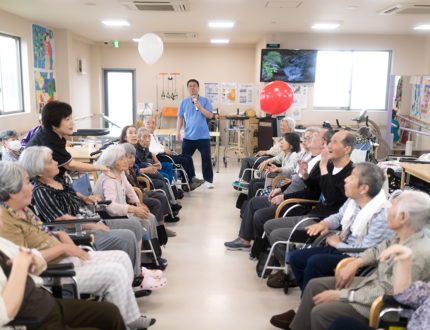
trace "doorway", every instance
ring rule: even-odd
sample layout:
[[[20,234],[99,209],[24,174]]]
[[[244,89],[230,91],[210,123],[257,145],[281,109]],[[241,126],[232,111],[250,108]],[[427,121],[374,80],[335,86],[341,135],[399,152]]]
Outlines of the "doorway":
[[[110,127],[110,136],[120,136],[121,130],[124,126],[135,123],[135,70],[111,69],[104,69],[104,89],[105,111],[105,115],[114,123],[120,127],[108,124],[105,120],[105,127]]]

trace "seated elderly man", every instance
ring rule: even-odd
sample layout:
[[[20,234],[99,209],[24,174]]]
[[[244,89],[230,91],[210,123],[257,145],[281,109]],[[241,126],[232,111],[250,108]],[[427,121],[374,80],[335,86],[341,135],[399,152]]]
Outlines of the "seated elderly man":
[[[278,241],[287,241],[291,233],[294,226],[304,219],[311,217],[315,219],[305,221],[300,227],[305,228],[307,225],[314,224],[327,217],[338,212],[341,206],[345,203],[346,199],[344,187],[344,180],[352,173],[353,165],[350,159],[350,155],[355,145],[355,139],[354,135],[346,131],[341,131],[334,134],[326,148],[321,152],[321,159],[316,170],[320,171],[320,176],[313,176],[304,171],[307,164],[303,163],[304,168],[302,172],[303,178],[310,191],[321,191],[321,196],[320,200],[310,212],[305,215],[299,216],[291,216],[283,218],[269,220],[264,225],[264,230],[268,237],[270,243],[273,244]],[[285,250],[279,246],[275,251],[276,259],[282,264],[284,264]],[[289,196],[280,195],[279,203],[285,199],[299,197],[296,193]]]
[[[383,251],[393,245],[398,244],[409,247],[412,251],[411,281],[430,281],[430,239],[424,231],[425,225],[429,223],[430,207],[430,198],[426,193],[415,191],[405,191],[394,201],[388,212],[388,225],[395,233],[391,238],[384,241],[377,246],[369,249],[360,254],[356,259],[338,272],[335,277],[325,277],[313,279],[309,282],[304,291],[301,303],[296,314],[292,309],[285,313],[272,317],[271,323],[279,328],[297,330],[325,330],[333,320],[340,316],[349,316],[368,324],[369,313],[371,305],[378,296],[393,293],[393,275],[398,265],[394,258],[389,258],[384,262],[380,261]],[[376,271],[368,277],[355,277],[359,267],[377,265]]]
[[[7,162],[0,162],[0,211],[3,224],[0,228],[0,236],[18,245],[26,248],[37,249],[48,264],[65,263],[73,263],[76,274],[76,279],[80,292],[102,296],[106,301],[114,303],[118,307],[127,326],[132,329],[139,329],[146,328],[154,323],[155,319],[147,319],[141,315],[132,289],[133,275],[133,268],[129,257],[124,251],[103,251],[87,252],[77,247],[65,232],[51,232],[32,211],[27,208],[31,201],[33,187],[24,168],[17,163]]]
[[[1,152],[3,161],[17,161],[21,152],[23,148],[18,138],[18,133],[14,130],[5,130],[0,133],[0,139],[2,146]]]
[[[280,145],[280,138],[278,141],[268,150],[262,150],[258,151],[256,157],[245,157],[242,159],[240,172],[239,173],[239,179],[243,177],[243,181],[239,183],[239,180],[233,182],[233,187],[237,187],[242,186],[251,180],[251,171],[245,171],[245,169],[252,168],[257,160],[261,161],[264,159],[257,159],[262,156],[267,156],[271,157],[276,156],[281,152]],[[288,117],[284,117],[281,121],[280,126],[280,132],[282,137],[285,133],[294,132],[295,128],[295,122],[293,118]]]
[[[160,162],[171,162],[170,158],[176,163],[182,165],[187,174],[190,181],[190,186],[191,190],[195,189],[204,183],[204,180],[200,179],[196,177],[194,165],[192,157],[188,155],[182,154],[179,155],[173,154],[173,151],[161,144],[158,137],[155,133],[155,120],[151,117],[147,117],[144,121],[144,126],[149,130],[151,141],[150,139],[149,151],[158,158]]]
[[[360,163],[355,164],[351,175],[345,179],[345,195],[349,198],[337,213],[328,217],[319,223],[306,227],[308,234],[314,236],[319,234],[324,235],[330,230],[335,230],[342,227],[340,234],[331,236],[326,239],[327,247],[316,247],[294,251],[290,258],[290,264],[298,284],[303,291],[309,281],[313,278],[334,275],[334,269],[339,261],[350,256],[356,256],[356,254],[344,254],[337,249],[342,248],[369,248],[377,245],[384,240],[392,236],[393,232],[388,228],[387,211],[390,204],[386,199],[385,193],[381,189],[385,179],[385,173],[377,166],[370,163]]]

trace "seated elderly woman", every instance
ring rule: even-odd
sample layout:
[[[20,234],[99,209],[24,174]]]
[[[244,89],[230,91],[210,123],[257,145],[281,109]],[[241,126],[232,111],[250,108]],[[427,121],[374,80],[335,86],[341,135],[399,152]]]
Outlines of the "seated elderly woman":
[[[406,310],[399,315],[408,318],[407,329],[410,330],[430,329],[430,319],[429,315],[430,309],[430,283],[421,281],[412,282],[411,278],[412,262],[412,250],[406,246],[400,245],[393,245],[381,253],[380,262],[392,262],[396,263],[393,275],[393,296],[396,301],[405,306]],[[362,330],[376,330],[357,320],[349,317],[339,317],[331,324],[328,330],[341,330],[345,329]]]
[[[146,190],[142,190],[143,196],[143,201],[146,205],[148,199],[155,200],[161,204],[160,212],[158,215],[151,211],[156,217],[159,223],[168,222],[176,222],[180,220],[179,217],[170,214],[169,202],[166,196],[163,192],[157,191]],[[139,182],[136,174],[133,169],[135,161],[136,151],[135,147],[128,143],[124,143],[119,145],[124,149],[127,159],[128,163],[128,169],[125,173],[127,179],[132,186],[137,187],[144,189],[143,183]],[[166,228],[166,230],[169,235],[169,232]],[[161,220],[159,217],[161,214]]]
[[[155,188],[163,190],[170,199],[172,203],[172,207],[173,211],[180,209],[180,205],[176,203],[175,197],[176,198],[183,196],[183,192],[179,190],[178,191],[174,185],[171,190],[163,177],[158,171],[161,167],[159,165],[151,164],[140,158],[140,156],[137,152],[135,159],[134,170],[137,175],[145,174],[150,178]],[[119,143],[129,143],[137,148],[139,140],[138,137],[137,128],[133,125],[128,125],[123,128],[121,134]],[[150,138],[149,141],[150,144]]]
[[[48,264],[63,263],[73,263],[76,274],[75,278],[81,293],[94,294],[101,297],[117,306],[127,326],[132,329],[143,329],[153,324],[155,320],[141,317],[132,286],[134,276],[132,264],[127,254],[122,251],[95,251],[87,252],[77,247],[65,232],[51,232],[31,210],[26,207],[31,203],[33,187],[25,170],[20,164],[9,162],[0,162],[0,212],[3,224],[0,228],[0,236],[19,246],[38,250]]]
[[[93,212],[89,206],[85,204],[83,200],[79,198],[73,188],[62,179],[57,176],[59,172],[56,161],[52,158],[52,151],[47,147],[30,147],[25,149],[20,158],[19,162],[26,170],[32,180],[34,185],[32,202],[44,222],[51,223],[60,220],[72,220],[82,216],[82,214],[94,216]],[[138,220],[126,219],[115,219],[113,220],[105,220],[101,223],[87,224],[82,225],[83,229],[94,234],[95,242],[95,246],[97,250],[122,250],[128,254],[134,266],[135,275],[140,275],[141,252],[142,238],[144,233],[142,226]],[[88,196],[86,202],[96,201],[100,200],[100,196]]]
[[[150,237],[157,237],[156,222],[155,216],[149,212],[149,210],[145,205],[140,203],[138,196],[126,178],[125,173],[128,169],[128,162],[123,148],[118,145],[113,145],[105,149],[97,161],[98,164],[103,165],[110,169],[113,177],[109,177],[103,173],[98,179],[94,188],[94,193],[100,195],[102,199],[113,201],[107,207],[107,212],[111,217],[126,216],[130,219],[138,219],[150,233]]]
[[[0,237],[0,302],[3,307],[0,311],[0,328],[4,326],[13,319],[20,320],[42,320],[37,329],[56,329],[60,330],[89,328],[119,330],[126,330],[124,322],[116,306],[108,302],[97,302],[73,299],[55,299],[45,290],[41,288],[43,281],[38,275],[46,269],[46,262],[38,251],[20,247],[5,239]]]
[[[5,130],[0,133],[0,139],[2,146],[1,152],[3,161],[17,161],[21,152],[23,148],[18,138],[18,133],[14,130]]]
[[[306,287],[297,314],[292,310],[272,317],[271,323],[279,328],[297,330],[320,330],[327,329],[331,322],[340,316],[350,316],[362,322],[368,323],[370,306],[377,297],[384,294],[391,294],[393,290],[393,273],[396,269],[394,261],[380,262],[386,259],[383,251],[393,245],[398,244],[412,249],[411,281],[430,281],[430,239],[424,231],[424,226],[429,223],[430,207],[430,198],[426,193],[415,191],[405,191],[398,197],[394,201],[388,212],[388,225],[395,233],[391,238],[384,241],[377,246],[366,250],[353,261],[336,273],[336,277],[324,277],[311,280]],[[376,271],[368,277],[355,277],[359,267],[377,265]]]

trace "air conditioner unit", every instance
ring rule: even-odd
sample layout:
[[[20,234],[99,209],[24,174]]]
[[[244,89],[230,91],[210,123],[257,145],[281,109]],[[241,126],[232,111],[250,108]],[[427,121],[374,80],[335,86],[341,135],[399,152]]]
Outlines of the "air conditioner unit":
[[[385,9],[380,11],[379,14],[382,15],[430,15],[430,2],[422,2],[420,3],[407,3],[397,4]]]
[[[189,6],[186,0],[137,0],[133,1],[121,1],[120,3],[126,7],[132,10],[139,11],[154,11],[173,12],[171,11],[178,12],[182,12],[189,11]]]
[[[157,32],[157,34],[161,36],[163,39],[166,38],[181,38],[194,39],[198,37],[198,33],[194,32]]]

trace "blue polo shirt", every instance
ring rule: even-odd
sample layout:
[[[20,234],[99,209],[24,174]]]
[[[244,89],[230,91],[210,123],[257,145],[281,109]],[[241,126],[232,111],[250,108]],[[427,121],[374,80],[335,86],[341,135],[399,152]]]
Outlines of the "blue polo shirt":
[[[197,111],[191,99],[191,97],[187,97],[180,102],[178,113],[178,117],[183,117],[185,120],[184,138],[191,140],[208,139],[210,138],[209,131],[206,118],[200,110]],[[207,110],[213,112],[212,106],[208,98],[203,97],[199,95],[198,99],[202,107]]]

